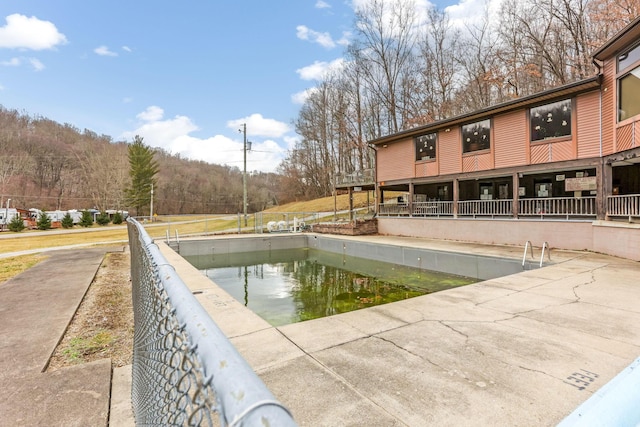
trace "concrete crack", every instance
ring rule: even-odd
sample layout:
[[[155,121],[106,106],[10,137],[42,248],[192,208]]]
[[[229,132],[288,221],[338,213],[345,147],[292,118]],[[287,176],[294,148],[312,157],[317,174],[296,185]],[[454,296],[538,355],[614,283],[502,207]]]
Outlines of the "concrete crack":
[[[465,338],[465,343],[469,340],[469,336],[466,334],[456,329],[452,326],[448,324],[443,321],[438,321],[438,323],[439,323],[445,327],[462,336]]]
[[[588,282],[576,285],[572,288],[573,293],[576,299],[575,302],[580,302],[580,296],[579,296],[577,291],[580,287],[595,283],[596,279],[595,278],[595,273],[596,269],[590,271],[591,275],[591,278]]]
[[[555,380],[562,381],[565,379],[559,378],[544,371],[536,369],[526,367],[521,365],[517,365],[518,368],[531,372],[541,374],[551,378]]]
[[[399,345],[393,341],[382,337],[380,336],[375,336],[372,338],[375,338],[391,344],[397,348],[413,356],[425,361],[435,367],[445,370],[442,366],[419,354],[413,352]]]

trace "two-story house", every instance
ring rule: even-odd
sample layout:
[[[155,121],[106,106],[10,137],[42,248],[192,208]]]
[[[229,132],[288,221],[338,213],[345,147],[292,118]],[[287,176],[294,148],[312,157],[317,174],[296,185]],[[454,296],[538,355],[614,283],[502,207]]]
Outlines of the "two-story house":
[[[552,247],[597,251],[640,260],[640,225],[632,222],[640,218],[640,17],[621,31],[593,54],[595,75],[587,79],[487,108],[383,137],[370,142],[376,151],[376,193],[378,229],[381,234],[413,236],[518,245],[530,241],[538,247],[546,241]],[[385,199],[385,192],[394,191],[394,197]],[[395,194],[399,191],[407,195],[399,199]]]

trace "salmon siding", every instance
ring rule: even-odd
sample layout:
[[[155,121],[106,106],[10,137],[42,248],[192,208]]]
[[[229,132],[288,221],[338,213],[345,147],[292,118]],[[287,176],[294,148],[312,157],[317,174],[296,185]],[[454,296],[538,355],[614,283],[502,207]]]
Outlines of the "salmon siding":
[[[380,138],[371,142],[377,151],[376,188],[379,214],[385,215],[385,206],[400,203],[406,204],[406,208],[389,210],[397,215],[428,215],[430,211],[455,217],[459,214],[511,216],[557,214],[567,217],[582,216],[604,219],[615,216],[640,216],[629,208],[620,210],[614,206],[621,195],[638,196],[623,202],[632,205],[640,203],[640,81],[640,17],[594,53],[594,64],[598,65],[597,73],[592,77],[534,95]],[[384,199],[384,191],[399,191],[407,193],[400,201]],[[430,208],[428,202],[451,202],[451,206],[434,205]]]

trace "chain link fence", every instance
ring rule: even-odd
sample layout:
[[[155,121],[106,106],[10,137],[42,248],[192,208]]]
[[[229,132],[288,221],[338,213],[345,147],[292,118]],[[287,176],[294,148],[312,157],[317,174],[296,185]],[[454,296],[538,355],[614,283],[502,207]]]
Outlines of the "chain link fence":
[[[131,270],[135,325],[132,388],[132,402],[136,425],[231,426],[296,426],[288,409],[278,402],[201,306],[140,224],[133,218],[127,218],[131,256]]]

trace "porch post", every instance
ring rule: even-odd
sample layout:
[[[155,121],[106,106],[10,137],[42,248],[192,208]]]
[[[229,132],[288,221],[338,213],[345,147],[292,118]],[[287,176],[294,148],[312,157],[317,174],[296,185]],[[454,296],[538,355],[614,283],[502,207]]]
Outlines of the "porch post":
[[[414,194],[414,185],[413,183],[409,183],[409,198],[408,203],[409,217],[413,217]]]
[[[597,186],[596,191],[596,211],[597,219],[602,220],[607,220],[608,218],[607,214],[608,206],[607,200],[608,196],[612,194],[612,165],[605,162],[603,158],[600,164],[596,165]]]
[[[512,207],[512,214],[514,218],[518,218],[519,212],[519,173],[515,172],[517,173],[513,173],[513,179],[512,200],[513,198]]]
[[[458,217],[458,212],[459,190],[459,182],[458,178],[454,178],[452,185],[453,185],[453,217],[456,218]]]
[[[348,189],[349,210],[349,221],[350,221],[354,220],[353,209],[353,187],[349,186]]]

